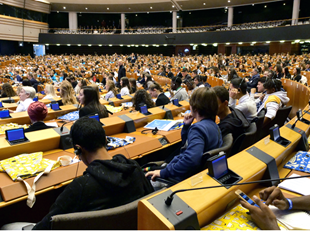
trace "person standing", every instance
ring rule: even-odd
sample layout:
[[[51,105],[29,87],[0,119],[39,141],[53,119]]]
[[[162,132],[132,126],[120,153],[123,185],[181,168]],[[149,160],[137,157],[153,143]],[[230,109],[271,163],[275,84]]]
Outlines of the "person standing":
[[[118,88],[120,85],[120,81],[122,77],[126,77],[126,70],[124,66],[123,65],[123,61],[120,59],[119,58],[118,64],[119,68],[118,73]]]

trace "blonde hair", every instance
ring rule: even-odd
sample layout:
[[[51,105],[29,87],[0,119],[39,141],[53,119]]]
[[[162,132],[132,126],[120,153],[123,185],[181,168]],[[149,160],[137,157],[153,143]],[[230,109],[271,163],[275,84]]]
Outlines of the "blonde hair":
[[[78,103],[75,97],[74,91],[71,83],[66,80],[65,80],[61,83],[60,87],[61,91],[60,91],[62,99],[62,101],[63,105],[69,105],[76,104]]]
[[[109,90],[110,92],[111,90],[116,98],[117,92],[114,82],[110,80],[109,79],[106,83],[106,84],[109,88]]]
[[[29,86],[25,86],[21,88],[26,92],[24,93],[29,94],[29,98],[33,99],[35,96],[36,92],[34,88]]]
[[[47,95],[51,95],[53,98],[57,98],[57,96],[54,89],[54,86],[50,84],[47,84],[45,87],[45,88],[47,92],[46,93]]]
[[[100,98],[100,94],[98,85],[94,83],[93,82],[90,86],[97,92],[98,98],[99,100]]]

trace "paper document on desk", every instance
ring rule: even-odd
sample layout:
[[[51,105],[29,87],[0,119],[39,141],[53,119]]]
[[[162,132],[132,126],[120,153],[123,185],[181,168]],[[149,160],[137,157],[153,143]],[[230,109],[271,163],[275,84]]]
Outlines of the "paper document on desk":
[[[48,126],[53,127],[58,127],[58,126],[57,122],[48,122],[50,123],[44,123]]]
[[[282,223],[284,225],[289,229],[305,229],[309,230],[310,228],[310,221],[309,223],[310,216],[307,212],[303,211],[291,210],[280,210],[274,206],[270,205],[269,206],[269,207],[273,212],[276,216],[278,221]]]
[[[310,195],[310,179],[308,178],[297,178],[299,179],[294,179],[286,180],[279,184],[278,186],[283,189],[303,195]],[[293,174],[289,177],[297,177],[301,175]]]
[[[177,125],[183,125],[183,120],[162,120],[156,119],[146,125],[144,128],[149,129],[153,129],[157,128],[158,130],[167,131],[168,131],[173,127]]]

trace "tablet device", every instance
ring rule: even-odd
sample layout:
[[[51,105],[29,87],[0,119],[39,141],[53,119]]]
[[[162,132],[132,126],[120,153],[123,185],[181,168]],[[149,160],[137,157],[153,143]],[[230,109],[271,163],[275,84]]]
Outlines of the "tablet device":
[[[145,115],[149,115],[152,113],[148,112],[148,110],[147,106],[141,106],[140,108],[140,112]]]
[[[58,110],[62,110],[59,108],[59,104],[58,103],[54,103],[52,104],[51,105],[51,109],[57,111]]]
[[[3,119],[7,118],[11,118],[9,111],[10,110],[4,110],[0,111],[0,118]]]
[[[36,97],[32,99],[34,100],[32,101],[37,102],[38,101],[38,97]]]
[[[2,102],[0,100],[0,108],[4,107],[3,106]]]
[[[121,94],[117,94],[116,97],[116,98],[120,99],[124,99],[121,97]]]
[[[8,142],[12,145],[29,141],[25,136],[24,129],[25,128],[16,128],[18,129],[13,129],[7,130],[5,131],[6,135],[6,138]]]
[[[276,125],[271,128],[269,129],[271,130],[270,135],[270,139],[274,141],[279,141],[280,139],[280,135],[279,126]]]

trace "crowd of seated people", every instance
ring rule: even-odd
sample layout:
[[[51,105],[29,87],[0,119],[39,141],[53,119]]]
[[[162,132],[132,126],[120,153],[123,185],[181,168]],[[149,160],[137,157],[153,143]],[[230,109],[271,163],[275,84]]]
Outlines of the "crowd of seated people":
[[[183,57],[179,56],[165,57],[158,55],[121,55],[115,54],[110,56],[61,55],[57,56],[49,55],[34,58],[15,56],[6,56],[0,57],[0,62],[7,64],[0,69],[0,80],[8,77],[11,82],[3,84],[1,95],[7,97],[14,95],[12,85],[18,86],[19,104],[15,112],[27,111],[32,123],[27,132],[50,128],[43,123],[47,113],[46,106],[39,102],[32,102],[40,84],[45,84],[44,89],[47,99],[54,99],[58,97],[54,88],[59,88],[59,105],[70,105],[79,104],[79,117],[85,117],[72,127],[71,134],[75,148],[80,151],[81,158],[86,165],[91,166],[97,163],[96,159],[101,159],[106,157],[105,143],[99,142],[95,138],[88,144],[80,139],[90,140],[90,136],[85,134],[92,129],[102,133],[101,138],[105,140],[104,129],[100,129],[92,120],[88,120],[87,116],[96,113],[102,118],[107,117],[108,113],[106,107],[100,104],[99,84],[107,92],[102,98],[108,100],[120,94],[121,97],[132,94],[133,110],[139,111],[142,106],[149,108],[168,104],[175,99],[179,101],[189,100],[191,112],[184,115],[184,125],[182,129],[182,140],[180,149],[175,150],[174,154],[160,170],[151,171],[145,174],[154,180],[158,177],[169,178],[179,181],[183,180],[201,171],[201,159],[204,152],[221,147],[223,143],[223,138],[231,132],[234,140],[247,131],[250,125],[261,111],[265,111],[263,126],[267,126],[275,117],[278,110],[288,104],[289,100],[280,80],[286,78],[297,81],[301,80],[302,73],[301,68],[304,64],[304,71],[309,71],[309,55],[298,56],[286,54],[245,56],[233,55],[228,56],[224,55],[193,56]],[[69,209],[69,204],[63,201],[69,192],[65,190],[63,195],[58,199],[42,222],[38,223],[37,228],[49,228],[49,220],[52,215],[80,211],[86,211],[95,209],[82,204],[79,208]],[[139,192],[133,192],[133,197],[123,202],[126,203],[153,191],[148,181],[143,183],[146,189]],[[225,86],[209,86],[208,77],[224,79]],[[127,166],[136,164],[120,156],[108,162],[118,161]],[[96,209],[118,206],[113,204],[101,207],[97,205]],[[60,209],[59,201],[65,204],[65,210]],[[75,188],[79,182],[75,181],[71,187]],[[96,194],[96,200],[103,200],[100,196]],[[19,77],[23,79],[21,87]],[[98,158],[89,157],[95,154]],[[141,173],[136,169],[137,173],[136,177]],[[85,171],[90,174],[91,169]],[[220,117],[218,122],[215,117]],[[160,81],[167,81],[166,84]]]

